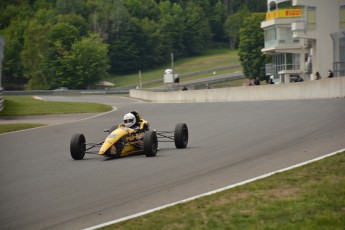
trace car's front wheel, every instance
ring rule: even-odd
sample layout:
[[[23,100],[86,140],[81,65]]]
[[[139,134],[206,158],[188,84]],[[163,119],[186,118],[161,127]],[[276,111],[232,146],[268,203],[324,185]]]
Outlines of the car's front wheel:
[[[146,156],[147,157],[152,157],[156,156],[156,155],[158,151],[158,140],[157,135],[155,131],[147,131],[146,133],[145,131],[143,142],[143,149]]]
[[[71,139],[70,146],[70,151],[71,155],[74,160],[81,160],[83,159],[85,155],[86,147],[85,142],[86,144],[85,136],[82,134],[74,134]]]
[[[178,123],[177,125],[176,123],[174,134],[175,145],[177,149],[185,148],[187,147],[189,135],[188,134],[188,128],[186,124],[184,123]]]

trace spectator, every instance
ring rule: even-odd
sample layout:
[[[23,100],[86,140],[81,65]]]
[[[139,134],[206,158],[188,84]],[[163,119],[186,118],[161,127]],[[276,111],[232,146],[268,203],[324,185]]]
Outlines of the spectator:
[[[182,91],[185,91],[189,89],[184,85],[182,89]]]
[[[274,80],[274,76],[272,75],[271,75],[269,80],[269,84],[275,84],[273,78]]]
[[[319,72],[317,71],[315,74],[315,80],[320,80],[321,78],[321,76]]]
[[[330,69],[328,72],[328,78],[333,78],[333,73]]]
[[[249,80],[248,85],[249,86],[253,86],[253,80]]]
[[[259,77],[256,77],[255,82],[254,80],[254,85],[260,85],[260,81]]]

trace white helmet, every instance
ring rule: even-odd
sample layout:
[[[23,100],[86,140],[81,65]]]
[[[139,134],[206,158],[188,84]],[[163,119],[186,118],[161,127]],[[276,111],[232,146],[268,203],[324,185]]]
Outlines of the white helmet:
[[[125,113],[124,119],[123,117],[125,127],[129,128],[133,126],[136,122],[136,120],[135,116],[131,113],[127,113],[126,115]]]

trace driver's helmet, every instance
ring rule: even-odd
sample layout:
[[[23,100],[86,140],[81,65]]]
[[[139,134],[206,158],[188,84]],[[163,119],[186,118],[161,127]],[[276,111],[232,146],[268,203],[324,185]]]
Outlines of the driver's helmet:
[[[128,114],[125,114],[124,119],[123,119],[125,127],[129,128],[136,124],[136,119],[134,115],[135,114],[130,113],[126,113]]]

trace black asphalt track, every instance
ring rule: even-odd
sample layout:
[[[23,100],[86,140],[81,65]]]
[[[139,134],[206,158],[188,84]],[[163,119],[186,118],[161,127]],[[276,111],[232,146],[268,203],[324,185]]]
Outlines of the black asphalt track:
[[[0,229],[79,229],[99,224],[200,194],[309,160],[343,148],[345,144],[345,99],[274,101],[247,102],[197,103],[152,103],[142,102],[128,98],[111,96],[87,96],[83,97],[48,97],[46,99],[92,101],[109,103],[118,109],[99,117],[77,122],[0,135]],[[187,149],[175,149],[174,143],[161,143],[157,157],[151,158],[140,155],[111,160],[95,155],[87,155],[83,161],[75,161],[70,157],[69,146],[71,136],[75,133],[84,133],[88,142],[102,142],[106,135],[102,130],[120,122],[125,112],[136,110],[151,123],[151,128],[159,130],[173,130],[176,123],[183,122],[189,126],[189,144]]]

